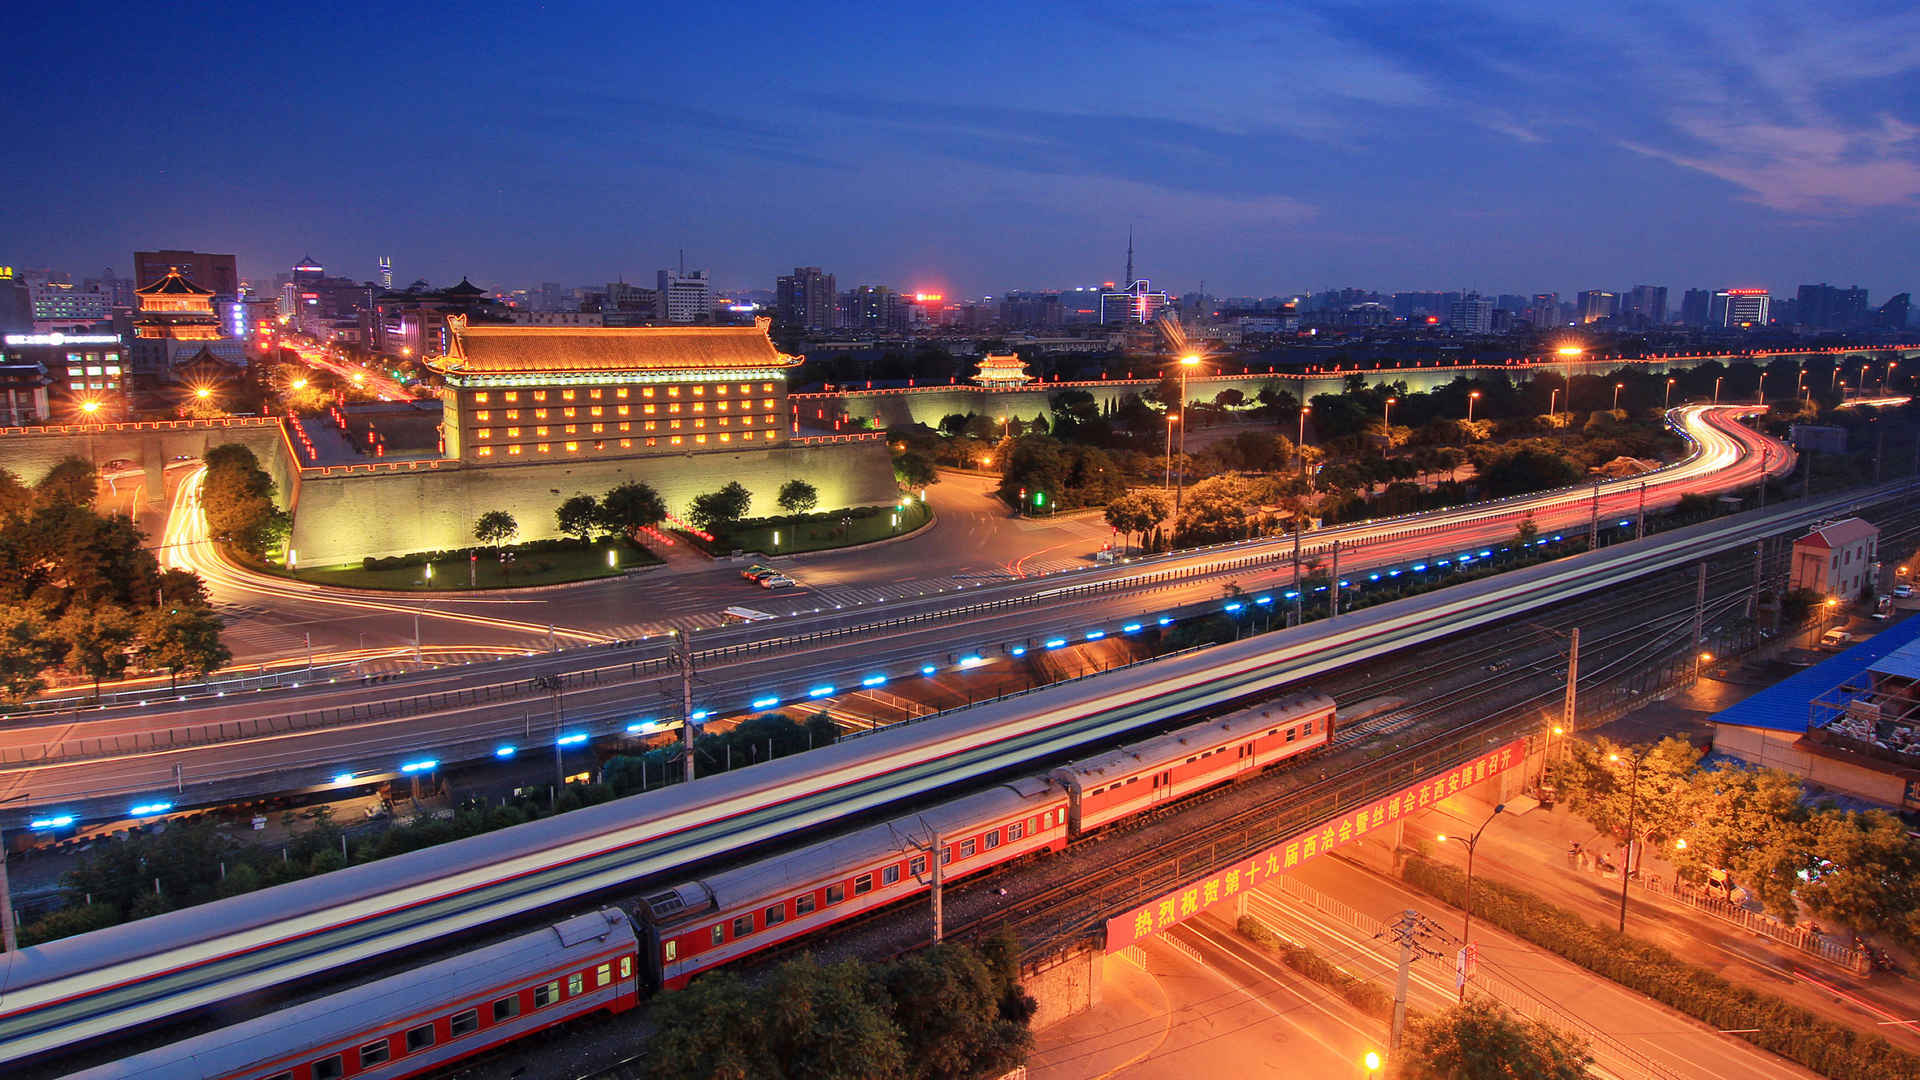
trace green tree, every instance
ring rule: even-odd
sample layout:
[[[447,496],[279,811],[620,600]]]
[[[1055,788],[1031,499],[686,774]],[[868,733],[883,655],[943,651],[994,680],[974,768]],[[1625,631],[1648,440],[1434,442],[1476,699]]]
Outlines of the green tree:
[[[1571,742],[1565,772],[1572,808],[1597,828],[1625,839],[1630,814],[1635,840],[1668,841],[1685,838],[1699,818],[1701,793],[1691,780],[1701,753],[1684,739],[1669,737],[1649,748],[1626,747],[1603,739],[1595,743]]]
[[[1489,1000],[1476,999],[1412,1023],[1394,1071],[1399,1080],[1586,1080],[1591,1076],[1592,1055],[1586,1042],[1542,1021],[1517,1019]]]
[[[697,496],[693,499],[687,518],[695,527],[709,531],[721,531],[745,517],[751,503],[751,492],[737,481],[732,481],[718,490]]]
[[[613,488],[600,500],[601,523],[607,530],[620,532],[631,538],[636,537],[642,529],[654,527],[665,519],[667,511],[664,501],[652,487],[642,482],[627,482]]]
[[[560,533],[573,537],[584,544],[590,540],[594,534],[602,530],[604,521],[600,504],[591,494],[576,494],[562,502],[556,510],[556,522]]]
[[[777,499],[778,504],[782,510],[789,514],[798,515],[809,513],[818,505],[818,492],[814,485],[803,480],[795,479],[787,482],[780,488]]]
[[[177,675],[183,671],[204,675],[219,669],[232,659],[231,651],[220,641],[221,620],[210,608],[172,603],[150,609],[139,619],[140,657],[149,666],[168,668],[171,684],[177,684]]]
[[[211,536],[257,558],[285,538],[291,527],[290,518],[274,504],[275,483],[259,465],[251,450],[237,444],[224,444],[209,449],[203,457],[207,469],[201,485],[201,502]]]
[[[501,510],[492,510],[483,513],[477,518],[473,530],[474,539],[497,549],[509,543],[518,534],[519,528],[516,520],[511,513]]]
[[[1182,498],[1179,516],[1175,524],[1176,535],[1183,544],[1202,544],[1246,538],[1254,527],[1252,512],[1258,508],[1260,489],[1250,478],[1236,473],[1227,473],[1203,480],[1187,489]]]
[[[891,1019],[883,987],[867,966],[854,961],[825,966],[803,957],[779,966],[767,980],[751,985],[727,971],[707,975],[682,992],[661,997],[655,1006],[656,1031],[650,1049],[648,1075],[662,1080],[692,1078],[715,1080],[867,1080],[890,1080],[903,1076],[908,1054]]]
[[[122,608],[108,605],[90,607],[73,606],[53,625],[52,635],[61,649],[61,662],[69,672],[91,678],[97,699],[101,681],[106,678],[117,678],[124,672],[130,660],[128,649],[135,637],[136,625],[131,615]]]
[[[59,645],[51,636],[47,623],[40,613],[27,606],[0,605],[0,701],[11,704],[27,699],[44,688],[43,674],[57,659]]]
[[[906,1075],[920,1080],[963,1080],[1000,1075],[1025,1062],[1033,1040],[1028,1025],[1035,1004],[1017,985],[1017,962],[1010,982],[987,956],[971,948],[947,944],[918,952],[888,966],[883,976],[892,1005],[892,1014],[909,1054]]]
[[[78,507],[90,507],[95,500],[99,487],[98,471],[86,460],[76,457],[68,457],[57,463],[35,486],[36,493],[43,502],[56,502]]]
[[[1815,914],[1845,922],[1861,933],[1883,933],[1909,945],[1920,940],[1920,847],[1913,843],[1900,819],[1883,811],[1852,812],[1828,811],[1815,815],[1810,824],[1809,847],[1820,856],[1799,896]]]
[[[1524,547],[1529,546],[1539,537],[1539,530],[1530,510],[1523,518],[1517,529],[1514,541],[1515,547]]]
[[[0,524],[23,517],[30,513],[36,504],[36,496],[34,490],[25,485],[15,473],[0,466]]]
[[[1003,475],[997,490],[1001,500],[1024,511],[1032,507],[1032,493],[1043,492],[1050,498],[1058,499],[1066,488],[1071,463],[1062,444],[1051,436],[1029,435],[1011,441],[1000,456]],[[1022,490],[1027,493],[1022,507]]]
[[[1585,471],[1579,464],[1545,440],[1529,440],[1486,453],[1478,463],[1478,475],[1487,495],[1498,497],[1572,485],[1585,477]]]
[[[934,460],[926,454],[915,450],[907,450],[893,455],[893,463],[896,480],[903,488],[923,488],[938,482],[939,477]]]
[[[1108,502],[1104,515],[1109,525],[1125,536],[1139,534],[1144,547],[1145,535],[1169,516],[1171,509],[1167,499],[1156,491],[1136,490],[1117,497]]]

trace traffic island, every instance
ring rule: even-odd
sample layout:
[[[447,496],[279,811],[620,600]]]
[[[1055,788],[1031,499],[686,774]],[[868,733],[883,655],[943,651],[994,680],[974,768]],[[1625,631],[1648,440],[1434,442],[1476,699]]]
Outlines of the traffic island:
[[[417,592],[458,592],[547,586],[613,577],[662,564],[661,558],[642,546],[623,540],[585,542],[568,539],[535,541],[501,548],[426,552],[381,558],[369,557],[355,563],[317,567],[301,566],[291,569],[270,563],[255,563],[253,568],[321,586],[373,590]]]

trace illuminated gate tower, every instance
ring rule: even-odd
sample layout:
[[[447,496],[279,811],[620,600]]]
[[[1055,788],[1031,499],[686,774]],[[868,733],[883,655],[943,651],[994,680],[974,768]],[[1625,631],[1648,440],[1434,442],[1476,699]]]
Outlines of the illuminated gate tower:
[[[445,378],[443,430],[446,456],[477,465],[505,465],[570,459],[636,457],[726,450],[771,449],[787,439],[786,371],[802,362],[774,348],[765,317],[746,327],[677,326],[618,328],[468,324],[465,316],[450,316],[448,352],[427,362]]]

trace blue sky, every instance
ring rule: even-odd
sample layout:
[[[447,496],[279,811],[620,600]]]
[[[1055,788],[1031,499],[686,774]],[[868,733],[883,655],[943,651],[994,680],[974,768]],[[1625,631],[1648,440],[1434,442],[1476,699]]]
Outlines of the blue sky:
[[[184,13],[152,4],[35,5],[11,20],[22,33],[4,71],[7,198],[0,201],[0,263],[125,271],[137,246],[236,251],[244,275],[264,280],[308,252],[337,272],[371,278],[376,256],[392,255],[398,277],[502,284],[648,279],[682,248],[724,286],[764,286],[796,264],[823,265],[840,279],[967,294],[1090,283],[1120,276],[1128,226],[1136,230],[1139,270],[1167,288],[1243,295],[1343,286],[1518,291],[1670,286],[1865,284],[1876,302],[1913,285],[1920,211],[1920,9],[1894,4],[1725,5],[978,3],[969,6],[550,4],[196,6]]]

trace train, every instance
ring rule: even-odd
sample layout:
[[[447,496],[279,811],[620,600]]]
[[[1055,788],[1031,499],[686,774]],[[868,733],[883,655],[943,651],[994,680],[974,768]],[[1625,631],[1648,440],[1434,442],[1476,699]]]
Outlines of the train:
[[[642,897],[632,917],[617,908],[601,908],[536,931],[80,1072],[72,1080],[338,1080],[376,1073],[383,1078],[413,1077],[592,1012],[620,1013],[634,1007],[643,991],[680,989],[699,974],[929,890],[936,848],[943,878],[953,881],[1037,852],[1059,850],[1084,835],[1331,744],[1336,706],[1325,696],[1300,696],[1196,724],[1039,775],[1020,778],[793,851],[760,859]]]
[[[366,984],[75,1073],[68,1080],[332,1080],[375,1075],[385,1080],[419,1076],[542,1030],[595,1013],[620,1013],[638,1004],[639,940],[629,916],[609,907],[568,918],[543,929],[436,962],[379,978]]]

